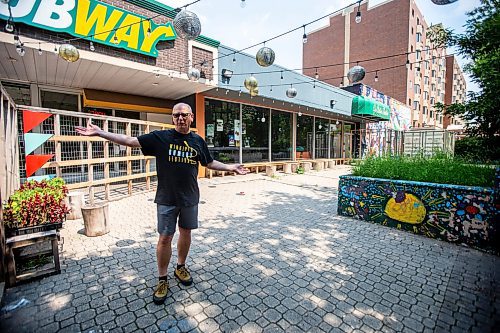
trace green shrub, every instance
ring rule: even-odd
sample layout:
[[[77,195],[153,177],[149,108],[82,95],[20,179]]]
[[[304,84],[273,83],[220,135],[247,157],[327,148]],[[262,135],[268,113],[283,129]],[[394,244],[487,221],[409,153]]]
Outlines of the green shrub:
[[[492,187],[494,183],[495,169],[490,167],[471,164],[467,164],[464,160],[448,157],[443,154],[438,154],[432,157],[373,157],[365,159],[358,165],[354,167],[353,175],[357,176],[398,180],[404,180],[435,183],[460,185],[471,186]]]
[[[455,156],[463,159],[469,161],[476,163],[478,162],[483,163],[496,163],[500,162],[500,136],[491,138],[479,137],[468,137],[455,141]]]

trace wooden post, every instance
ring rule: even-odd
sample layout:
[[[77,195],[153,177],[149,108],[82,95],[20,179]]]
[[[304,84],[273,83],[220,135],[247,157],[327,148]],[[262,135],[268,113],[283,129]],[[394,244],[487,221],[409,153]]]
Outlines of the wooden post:
[[[94,189],[92,184],[94,179],[93,174],[93,164],[89,163],[87,163],[88,169],[88,181],[90,185],[89,186],[89,202],[92,206],[94,203]],[[87,157],[89,161],[93,158],[93,154],[92,152],[93,142],[89,139],[87,142]]]
[[[127,174],[128,176],[132,175],[132,162],[129,158],[127,161]],[[131,136],[131,124],[129,121],[126,125],[126,134],[127,136]],[[132,195],[132,179],[128,180],[128,194],[131,195]],[[127,146],[126,151],[126,155],[127,157],[131,157],[131,154],[132,148]]]
[[[103,235],[109,232],[109,224],[108,203],[103,203],[105,204],[86,206],[82,207],[82,211],[84,222],[84,231],[85,235],[91,237]]]
[[[146,177],[146,190],[150,190],[151,188],[151,177],[149,176],[151,164],[150,161],[152,160],[148,159],[146,160],[145,161],[145,171],[148,175]],[[145,130],[145,134],[150,133],[150,126],[151,125],[147,124]]]
[[[55,142],[55,159],[57,163],[56,168],[56,176],[58,177],[62,177],[61,168],[58,163],[61,162],[62,158],[61,146],[62,144],[59,140]],[[60,124],[60,116],[59,114],[55,114],[54,123],[54,134],[57,138],[61,135]]]
[[[104,161],[105,159],[104,166],[104,180],[108,180],[110,176],[109,174],[110,168],[110,164],[111,163],[107,162],[109,157],[109,141],[105,139],[104,144]],[[110,183],[107,182],[105,185],[105,198],[108,202],[109,201],[110,195]],[[103,129],[104,131],[108,131],[109,125],[109,123],[107,119],[105,119],[103,125]]]

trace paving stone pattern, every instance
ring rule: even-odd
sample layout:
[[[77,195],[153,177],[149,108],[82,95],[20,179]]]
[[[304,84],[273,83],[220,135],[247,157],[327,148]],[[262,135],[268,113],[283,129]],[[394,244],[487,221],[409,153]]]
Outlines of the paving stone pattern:
[[[499,276],[500,272],[499,257],[377,225],[337,216],[336,211],[338,175],[349,171],[341,167],[336,169],[270,178],[262,175],[232,176],[201,181],[200,228],[193,233],[193,244],[188,264],[195,282],[191,287],[183,287],[173,277],[173,269],[169,270],[171,288],[166,303],[160,307],[152,303],[152,291],[157,282],[155,246],[157,240],[154,193],[139,194],[110,204],[111,233],[90,239],[82,234],[83,221],[68,221],[63,230],[62,274],[7,289],[4,305],[26,298],[30,304],[0,315],[0,332],[259,332],[492,332],[500,326]]]

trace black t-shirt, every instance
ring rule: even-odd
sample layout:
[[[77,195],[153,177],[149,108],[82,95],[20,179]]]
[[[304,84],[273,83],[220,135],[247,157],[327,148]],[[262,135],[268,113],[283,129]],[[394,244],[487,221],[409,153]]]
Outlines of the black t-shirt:
[[[178,132],[174,129],[157,131],[139,136],[138,138],[143,154],[156,157],[156,165],[158,180],[158,186],[155,199],[155,203],[173,206],[186,207],[197,205],[199,201],[199,191],[197,178],[198,172],[198,162],[205,166],[213,161],[208,149],[206,142],[198,135],[192,132],[188,134],[183,134]]]

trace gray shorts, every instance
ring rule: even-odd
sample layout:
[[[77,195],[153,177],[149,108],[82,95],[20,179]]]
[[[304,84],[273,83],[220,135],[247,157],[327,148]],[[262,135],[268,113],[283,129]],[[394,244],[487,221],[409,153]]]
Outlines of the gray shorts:
[[[179,227],[186,229],[198,229],[198,205],[187,207],[168,206],[166,205],[157,204],[157,221],[158,219],[157,227],[158,233],[162,235],[171,235],[175,234],[177,221],[178,219]]]

